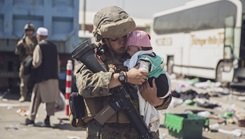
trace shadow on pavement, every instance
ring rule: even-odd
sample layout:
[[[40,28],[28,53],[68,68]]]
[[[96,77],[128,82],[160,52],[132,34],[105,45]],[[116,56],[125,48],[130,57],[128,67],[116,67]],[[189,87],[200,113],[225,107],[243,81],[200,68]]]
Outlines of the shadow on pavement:
[[[20,96],[21,95],[17,93],[7,92],[3,92],[5,93],[1,93],[0,96],[2,96],[2,99],[15,100],[19,100]],[[31,101],[31,93],[28,93],[25,101]]]
[[[56,129],[65,130],[81,131],[86,131],[86,129],[84,128],[76,128],[71,126],[70,123],[65,123],[61,124],[53,124],[52,128]]]
[[[31,125],[32,127],[43,128],[58,129],[63,130],[78,131],[86,131],[86,129],[84,128],[76,128],[71,126],[70,123],[66,123],[58,124],[60,123],[56,124],[51,124],[51,125],[50,127],[44,126],[46,125],[42,122],[38,122],[33,125]],[[30,125],[26,125],[23,123],[21,123],[21,125],[28,126]]]

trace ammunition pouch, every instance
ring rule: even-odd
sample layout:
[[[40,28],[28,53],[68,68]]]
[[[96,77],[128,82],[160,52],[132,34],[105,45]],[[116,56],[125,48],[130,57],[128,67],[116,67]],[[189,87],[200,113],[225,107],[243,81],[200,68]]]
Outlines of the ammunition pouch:
[[[76,92],[72,92],[74,93],[71,93],[69,100],[69,108],[70,106],[69,118],[70,122],[73,127],[83,127],[83,128],[87,127],[87,122],[84,121],[84,118],[87,112],[86,113],[86,109],[83,97]]]

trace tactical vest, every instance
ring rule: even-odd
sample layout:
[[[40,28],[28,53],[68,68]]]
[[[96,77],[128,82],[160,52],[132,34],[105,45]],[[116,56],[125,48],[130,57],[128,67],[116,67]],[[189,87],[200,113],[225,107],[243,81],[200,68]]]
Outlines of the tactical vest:
[[[107,70],[114,73],[117,73],[121,71],[127,71],[127,67],[124,66],[123,63],[125,60],[129,58],[128,55],[124,55],[120,56],[121,55],[116,55],[113,51],[106,48],[104,48],[104,54],[100,57],[103,62],[107,67]],[[84,98],[86,107],[87,107],[87,110],[90,114],[87,115],[84,120],[87,122],[103,109],[106,105],[107,107],[110,97],[111,96],[102,96],[104,97],[88,98]],[[126,112],[120,111],[119,111],[110,118],[106,123],[130,123],[130,122],[128,118],[125,113]],[[138,99],[136,99],[132,101],[137,110],[138,108]],[[91,114],[93,115],[90,115]]]
[[[108,48],[108,47],[105,46],[103,47],[104,51],[105,51],[103,55],[101,55],[101,59],[106,66],[107,64],[108,68],[107,70],[111,72],[119,73],[121,71],[127,71],[128,69],[123,64],[124,61],[129,58],[129,55],[125,53],[124,55],[118,55],[113,52],[113,51]]]
[[[130,57],[126,52],[124,55],[118,55],[116,54],[111,50],[107,47],[104,47],[106,48],[102,48],[105,50],[104,55],[101,56],[102,61],[108,66],[108,71],[116,73],[119,73],[121,71],[128,71],[128,69],[127,67],[123,65],[123,62]],[[121,122],[130,123],[128,120],[128,119],[124,112],[120,111],[115,115],[113,116],[117,116],[118,119],[121,119]],[[138,108],[138,99],[133,99],[135,100],[132,100],[134,105],[137,110]],[[117,122],[118,121],[113,121],[115,122]],[[112,122],[112,121],[108,121],[111,122]],[[113,119],[112,117],[111,119]]]
[[[24,42],[24,46],[19,48],[19,47],[16,48],[20,50],[17,51],[19,51],[20,61],[23,62],[27,56],[31,56],[33,55],[33,51],[34,51],[36,44],[37,46],[37,41],[36,37],[32,36],[34,37],[30,38],[26,37],[21,40]]]
[[[25,51],[26,55],[31,55],[32,57],[34,49],[37,43],[36,37],[32,37],[30,40],[27,36],[25,39],[25,41],[27,45],[23,46],[25,47]]]

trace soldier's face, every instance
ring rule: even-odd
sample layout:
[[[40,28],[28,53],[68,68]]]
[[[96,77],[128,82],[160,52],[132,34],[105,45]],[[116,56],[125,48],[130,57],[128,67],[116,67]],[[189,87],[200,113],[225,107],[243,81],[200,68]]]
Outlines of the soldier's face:
[[[124,37],[113,39],[108,39],[109,42],[112,50],[118,54],[124,54],[126,51],[126,42],[127,36],[124,36]]]
[[[34,31],[32,30],[26,30],[25,32],[26,36],[30,38],[34,35]]]

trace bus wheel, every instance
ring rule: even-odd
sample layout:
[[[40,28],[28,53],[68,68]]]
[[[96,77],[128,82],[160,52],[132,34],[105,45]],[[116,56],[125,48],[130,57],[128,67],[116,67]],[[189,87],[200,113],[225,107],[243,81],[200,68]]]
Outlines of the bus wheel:
[[[167,60],[167,72],[170,74],[174,73],[173,72],[174,60],[173,56],[169,56]]]
[[[224,62],[220,62],[217,67],[216,72],[216,81],[218,82],[222,82],[222,73],[224,69]]]

